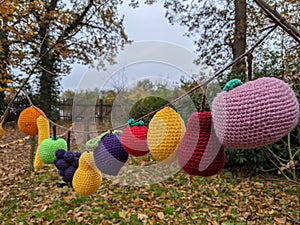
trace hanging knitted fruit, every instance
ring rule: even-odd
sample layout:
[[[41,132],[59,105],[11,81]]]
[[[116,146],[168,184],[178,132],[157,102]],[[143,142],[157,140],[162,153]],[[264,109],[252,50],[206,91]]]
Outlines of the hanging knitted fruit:
[[[40,144],[41,144],[43,140],[48,139],[50,136],[49,122],[48,121],[45,117],[41,116],[39,116],[37,120],[38,134],[38,146],[35,155],[34,164],[34,168],[35,172],[38,172],[43,166],[43,162],[41,161],[39,152],[40,150]]]
[[[107,134],[100,140],[98,148],[94,150],[94,158],[97,168],[102,172],[106,174],[116,176],[127,161],[128,159],[128,154],[123,148],[121,143],[120,138],[117,134],[112,133],[108,133],[110,134]]]
[[[98,149],[99,142],[102,138],[103,137],[107,134],[111,132],[109,131],[107,131],[100,134],[100,135],[87,141],[86,144],[86,149],[89,151],[94,151],[97,147]]]
[[[223,168],[225,164],[225,153],[223,147],[217,138],[213,129],[212,123],[211,112],[194,112],[190,117],[188,121],[187,128],[186,132],[179,146],[178,151],[178,161],[181,168],[187,173],[191,175],[206,176],[204,177],[215,175],[220,172]]]
[[[79,163],[79,159],[81,155],[81,153],[77,152],[66,151],[62,149],[58,149],[55,153],[56,159],[55,157],[54,164],[58,170],[58,174],[61,176],[62,176],[64,182],[69,183],[72,187],[72,182],[74,174],[78,167]]]
[[[44,112],[40,109],[34,106],[30,106],[22,111],[19,116],[18,121],[18,126],[21,131],[27,135],[34,136],[38,134],[38,129],[36,121],[38,117],[42,115],[45,116]]]
[[[0,139],[3,137],[4,133],[3,127],[2,126],[3,122],[1,122],[0,125]]]
[[[40,156],[40,159],[46,164],[53,164],[56,157],[55,154],[55,152],[59,149],[67,150],[67,142],[63,139],[56,136],[55,125],[53,129],[54,130],[53,135],[53,137],[51,138],[46,139],[41,143],[39,152]]]
[[[175,152],[184,134],[185,130],[185,126],[184,122],[178,113],[169,107],[166,107],[156,113],[150,122],[148,131],[147,136],[147,141],[150,152],[155,159],[159,161],[162,161],[166,159]]]
[[[135,122],[134,119],[130,119],[128,122],[129,127],[125,128],[122,134],[121,138],[121,142],[124,149],[130,154],[134,156],[141,156],[146,155],[149,151],[147,143],[147,136],[148,128],[145,126],[143,121],[141,121]]]
[[[299,105],[295,94],[288,84],[276,78],[261,78],[246,83],[230,90],[230,88],[218,94],[213,101],[212,106],[212,115],[216,134],[219,139],[226,147],[234,149],[243,148],[254,148],[270,144],[280,139],[292,130],[297,124],[299,113]]]
[[[93,152],[84,152],[81,156],[79,160],[79,165],[77,170],[75,171],[72,182],[74,190],[76,191],[76,193],[82,196],[87,196],[91,195],[97,191],[102,181],[102,175],[100,171],[97,168],[94,161]]]

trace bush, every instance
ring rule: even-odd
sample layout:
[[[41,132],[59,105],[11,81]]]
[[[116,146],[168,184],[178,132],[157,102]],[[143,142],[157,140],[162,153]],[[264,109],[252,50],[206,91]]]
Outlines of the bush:
[[[169,103],[168,101],[162,98],[154,96],[149,96],[139,100],[139,101],[134,104],[129,113],[130,118],[138,119],[139,118],[161,107]],[[147,126],[148,124],[154,115],[152,115],[147,118],[143,119],[143,120]]]

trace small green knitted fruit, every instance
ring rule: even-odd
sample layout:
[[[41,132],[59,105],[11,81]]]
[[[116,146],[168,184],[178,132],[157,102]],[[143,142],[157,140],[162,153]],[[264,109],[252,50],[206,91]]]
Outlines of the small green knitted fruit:
[[[228,81],[223,89],[223,91],[227,91],[227,92],[243,84],[240,79],[233,79],[229,81]]]
[[[86,149],[90,151],[92,151],[97,147],[98,147],[99,142],[105,135],[110,133],[110,131],[107,131],[100,134],[100,135],[87,141],[86,144]]]
[[[55,154],[56,150],[61,149],[67,150],[67,143],[64,139],[60,138],[57,138],[55,141],[53,138],[49,138],[44,140],[43,140],[40,145],[39,152],[40,158],[43,163],[48,164],[53,164],[56,157]]]

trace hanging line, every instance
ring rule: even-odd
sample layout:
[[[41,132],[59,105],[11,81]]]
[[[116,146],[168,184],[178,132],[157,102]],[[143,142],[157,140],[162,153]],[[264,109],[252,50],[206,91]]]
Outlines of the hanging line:
[[[247,65],[248,77],[248,81],[252,81],[253,77],[253,56],[252,52],[248,52],[250,53],[247,55]]]
[[[206,101],[207,97],[206,98],[207,87],[205,86],[203,86],[202,90],[203,90],[202,94],[202,98],[200,112],[204,112],[205,110],[206,105]]]
[[[137,119],[134,120],[138,121],[143,120],[148,117],[153,115],[162,109],[166,107],[174,105],[174,104],[182,99],[187,96],[201,88],[206,87],[211,82],[215,79],[219,77],[228,69],[240,61],[244,58],[262,43],[278,26],[277,24],[276,24],[271,27],[269,27],[270,30],[261,38],[248,50],[238,57],[233,61],[213,75],[213,76],[203,83],[199,84],[177,98],[171,101],[165,105],[160,107],[145,115]],[[67,128],[56,123],[50,120],[50,119],[43,115],[50,123],[54,124],[59,127],[66,130],[72,130],[72,132],[77,133],[83,133],[87,134],[96,133],[100,134],[109,130],[113,131],[114,130],[118,130],[126,127],[129,125],[126,123],[124,124],[107,130],[85,131],[79,130],[75,130],[71,127],[72,128]],[[35,109],[36,110],[40,113],[36,106],[32,105]],[[28,93],[24,92],[28,97],[29,99]]]

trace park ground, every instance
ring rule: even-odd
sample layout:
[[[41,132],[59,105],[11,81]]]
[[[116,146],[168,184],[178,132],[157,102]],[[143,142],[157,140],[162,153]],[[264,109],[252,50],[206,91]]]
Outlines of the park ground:
[[[299,208],[294,186],[279,177],[273,177],[267,174],[250,175],[242,172],[239,168],[223,170],[219,175],[207,178],[190,176],[181,172],[163,182],[142,187],[122,186],[104,178],[98,192],[89,197],[82,197],[76,194],[74,190],[63,182],[54,165],[47,165],[38,173],[30,172],[29,167],[30,140],[25,140],[0,149],[0,224],[132,224],[222,224],[226,225],[235,224],[295,224],[295,220],[298,216]],[[16,127],[6,127],[4,137],[0,141],[0,145],[6,144],[25,137]]]

